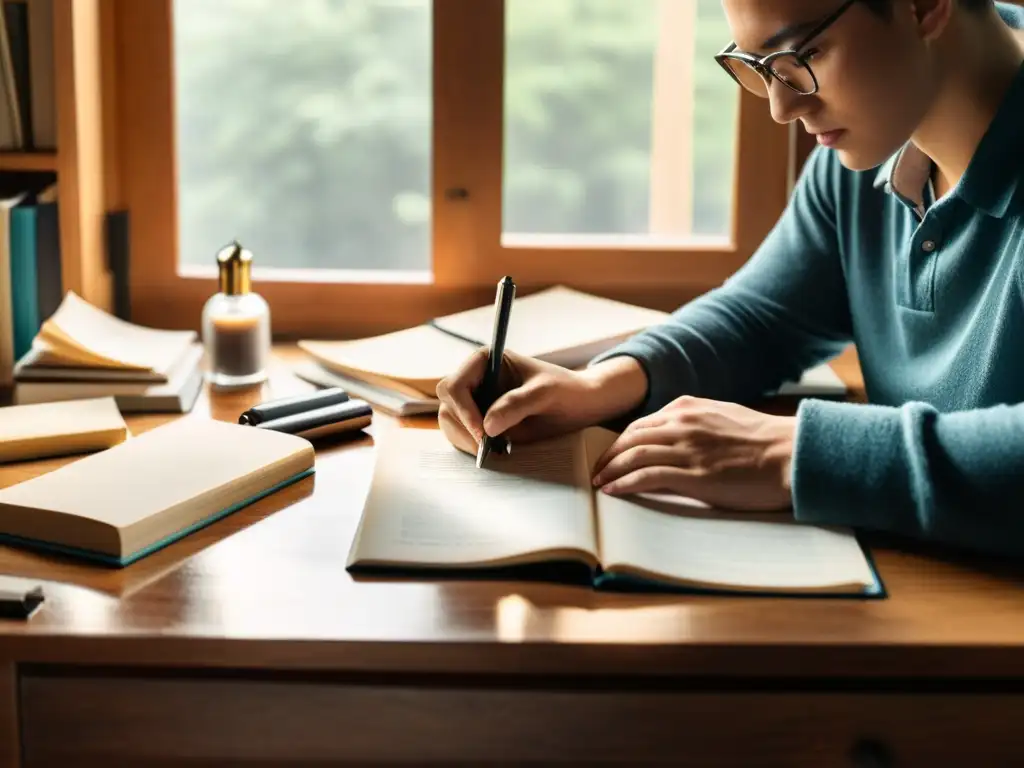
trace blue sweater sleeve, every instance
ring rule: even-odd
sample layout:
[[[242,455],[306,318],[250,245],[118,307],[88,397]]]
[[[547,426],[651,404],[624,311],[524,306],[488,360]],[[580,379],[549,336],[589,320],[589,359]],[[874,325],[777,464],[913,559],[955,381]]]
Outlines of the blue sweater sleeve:
[[[784,214],[752,258],[721,286],[678,309],[669,320],[640,334],[595,359],[591,364],[622,355],[634,357],[646,371],[649,384],[646,400],[633,416],[656,411],[683,394],[733,402],[751,401],[801,375],[803,371],[838,354],[851,340],[851,324],[836,224],[835,201],[836,175],[826,154],[817,150],[812,152]]]
[[[1024,517],[1019,509],[1024,488],[1024,403],[942,414],[926,403],[912,402],[899,407],[827,402],[807,400],[800,405],[793,465],[794,514],[797,520],[813,524],[851,526],[879,530],[1000,554],[1024,554]]]

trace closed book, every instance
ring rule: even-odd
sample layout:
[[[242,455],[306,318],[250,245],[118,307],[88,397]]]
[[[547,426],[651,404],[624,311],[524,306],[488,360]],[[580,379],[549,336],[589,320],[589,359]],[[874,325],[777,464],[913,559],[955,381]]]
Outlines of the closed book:
[[[130,433],[113,398],[96,398],[68,402],[9,406],[0,408],[0,463],[76,454],[107,449],[126,440]]]
[[[14,403],[21,404],[64,401],[107,396],[113,397],[122,413],[187,413],[192,409],[202,390],[203,372],[201,364],[203,353],[202,345],[194,344],[168,374],[167,381],[153,381],[148,378],[130,378],[139,373],[104,369],[90,369],[32,368],[19,364],[15,366]]]
[[[51,472],[0,490],[0,542],[58,552],[115,566],[125,566],[314,472],[315,457],[312,444],[301,437],[214,420],[184,417],[151,430],[107,450],[80,459]]]

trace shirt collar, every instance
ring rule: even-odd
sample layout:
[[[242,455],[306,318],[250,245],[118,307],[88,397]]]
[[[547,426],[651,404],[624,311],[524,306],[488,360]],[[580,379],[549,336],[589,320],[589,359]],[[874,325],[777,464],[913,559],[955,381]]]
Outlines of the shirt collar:
[[[977,209],[999,219],[1006,214],[1016,194],[1024,168],[1024,143],[1020,138],[1024,133],[1024,66],[1022,66],[977,149],[965,173],[952,193]],[[923,216],[925,208],[925,191],[931,177],[932,161],[910,141],[909,142],[879,168],[874,185],[896,196]]]

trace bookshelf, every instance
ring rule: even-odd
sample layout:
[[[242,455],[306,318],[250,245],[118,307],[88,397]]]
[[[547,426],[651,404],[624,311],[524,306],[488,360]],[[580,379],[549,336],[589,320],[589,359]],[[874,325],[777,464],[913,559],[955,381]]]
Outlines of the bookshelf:
[[[0,171],[58,171],[58,158],[56,152],[14,152],[2,151],[0,155]]]
[[[112,304],[111,278],[107,265],[104,225],[105,214],[114,204],[116,164],[113,154],[114,139],[111,131],[115,116],[113,58],[115,54],[114,0],[52,0],[53,48],[55,77],[54,90],[57,125],[55,151],[0,151],[0,171],[54,171],[57,176],[61,268],[64,291],[71,291],[108,312]]]

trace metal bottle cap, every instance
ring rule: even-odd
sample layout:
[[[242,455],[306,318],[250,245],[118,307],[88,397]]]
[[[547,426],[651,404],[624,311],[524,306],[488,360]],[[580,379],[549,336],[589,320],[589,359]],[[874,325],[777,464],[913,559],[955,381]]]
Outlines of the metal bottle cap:
[[[251,279],[252,253],[241,246],[239,242],[235,241],[219,251],[216,258],[218,263],[220,292],[229,295],[238,295],[250,293],[252,283]]]

